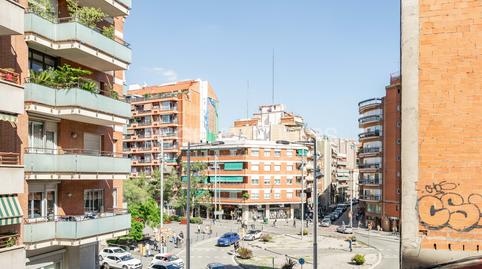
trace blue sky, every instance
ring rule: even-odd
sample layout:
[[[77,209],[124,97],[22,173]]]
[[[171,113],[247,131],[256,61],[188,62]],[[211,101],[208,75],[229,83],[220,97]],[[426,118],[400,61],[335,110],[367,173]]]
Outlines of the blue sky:
[[[399,2],[395,0],[373,0],[367,1],[353,0],[333,1],[311,0],[179,0],[171,1],[135,0],[125,28],[125,36],[133,50],[133,62],[127,73],[127,84],[159,84],[177,80],[202,78],[211,82],[220,100],[220,129],[228,129],[234,120],[246,117],[246,100],[248,96],[250,116],[256,110],[258,105],[271,103],[272,73],[272,51],[274,47],[276,56],[275,79],[276,90],[274,103],[285,103],[288,110],[304,117],[309,126],[321,132],[333,134],[342,137],[355,137],[359,131],[357,125],[357,103],[363,99],[383,95],[391,73],[399,70]],[[247,84],[248,79],[250,86],[247,95]]]

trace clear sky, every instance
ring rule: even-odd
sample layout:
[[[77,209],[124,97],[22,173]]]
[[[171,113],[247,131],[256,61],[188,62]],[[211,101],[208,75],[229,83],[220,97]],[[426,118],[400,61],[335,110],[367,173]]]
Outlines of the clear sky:
[[[220,128],[226,129],[232,126],[233,120],[246,117],[246,101],[248,97],[250,115],[256,110],[258,105],[271,103],[272,75],[272,50],[275,49],[275,103],[284,103],[288,110],[304,117],[309,126],[323,133],[334,134],[341,137],[355,137],[359,131],[357,124],[357,103],[364,99],[383,95],[391,73],[399,70],[399,0],[340,0],[334,1],[312,0],[189,0],[160,1],[154,0],[135,0],[125,28],[125,37],[133,49],[133,62],[127,73],[127,84],[159,84],[172,81],[198,78],[210,81],[220,98]],[[247,95],[247,83],[249,79],[249,91]]]

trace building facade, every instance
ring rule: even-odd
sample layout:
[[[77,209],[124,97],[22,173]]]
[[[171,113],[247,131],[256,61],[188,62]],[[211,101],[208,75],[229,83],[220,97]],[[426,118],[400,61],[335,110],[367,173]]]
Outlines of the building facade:
[[[401,5],[401,64],[403,93],[402,98],[402,200],[401,247],[403,268],[415,268],[436,267],[441,264],[449,264],[453,268],[481,268],[480,254],[482,243],[482,195],[482,182],[480,175],[482,164],[482,100],[481,95],[482,85],[481,34],[482,16],[482,3],[478,1],[454,1],[402,0]]]
[[[223,212],[223,217],[228,219],[241,217],[245,220],[260,219],[290,219],[301,216],[301,207],[303,203],[302,192],[306,185],[303,180],[306,173],[302,168],[307,150],[305,146],[292,144],[284,145],[269,141],[262,141],[231,139],[225,139],[220,143],[191,146],[191,162],[198,162],[207,164],[207,169],[204,174],[207,178],[205,188],[212,193],[212,203],[216,202]],[[186,162],[186,150],[184,146],[182,157],[183,162]],[[209,216],[211,212],[205,212]]]
[[[386,95],[382,98],[373,98],[359,102],[359,127],[364,130],[359,135],[359,140],[361,144],[358,154],[360,194],[361,207],[366,223],[374,228],[379,227],[386,231],[398,230],[400,217],[400,198],[401,176],[400,160],[401,138],[401,114],[400,109],[401,91],[400,78],[399,74],[393,74],[390,79],[390,83],[386,88]]]
[[[129,155],[132,160],[132,176],[138,176],[142,174],[149,176],[155,170],[159,170],[161,149],[161,141],[163,141],[164,163],[167,167],[177,167],[182,145],[188,142],[211,142],[216,140],[218,131],[218,109],[219,103],[215,93],[209,82],[201,80],[191,80],[156,86],[151,86],[128,90],[128,97],[132,111],[132,116],[124,142],[124,152]]]
[[[29,1],[1,0],[0,6],[0,90],[3,98],[0,104],[0,176],[12,184],[0,190],[0,268],[93,268],[98,265],[98,241],[129,233],[130,216],[122,207],[122,181],[128,178],[130,171],[130,161],[122,155],[122,131],[131,116],[129,104],[123,101],[124,73],[131,61],[131,50],[123,39],[123,24],[131,6],[130,1],[78,1],[70,7],[65,0]],[[89,23],[75,19],[75,10],[79,11],[84,7],[94,7],[105,16],[102,20]]]

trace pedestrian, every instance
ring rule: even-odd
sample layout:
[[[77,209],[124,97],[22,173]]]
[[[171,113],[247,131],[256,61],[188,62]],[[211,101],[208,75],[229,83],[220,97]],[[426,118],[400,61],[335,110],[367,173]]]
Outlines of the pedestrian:
[[[148,241],[145,246],[146,251],[145,252],[145,257],[149,257],[151,253],[150,245]]]
[[[350,239],[352,238],[348,239],[349,245],[349,251],[352,252],[352,239]]]
[[[275,219],[273,223],[273,226],[276,227],[277,219]]]
[[[296,221],[297,220],[293,219],[293,227],[296,227]]]
[[[200,224],[197,224],[197,233],[200,234],[201,232],[201,228]]]

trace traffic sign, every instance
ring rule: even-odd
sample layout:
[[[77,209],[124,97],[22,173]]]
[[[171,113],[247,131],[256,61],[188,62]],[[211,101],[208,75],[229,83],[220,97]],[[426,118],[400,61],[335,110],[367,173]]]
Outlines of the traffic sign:
[[[305,262],[304,258],[299,258],[299,260],[298,261],[300,265],[303,265]]]

